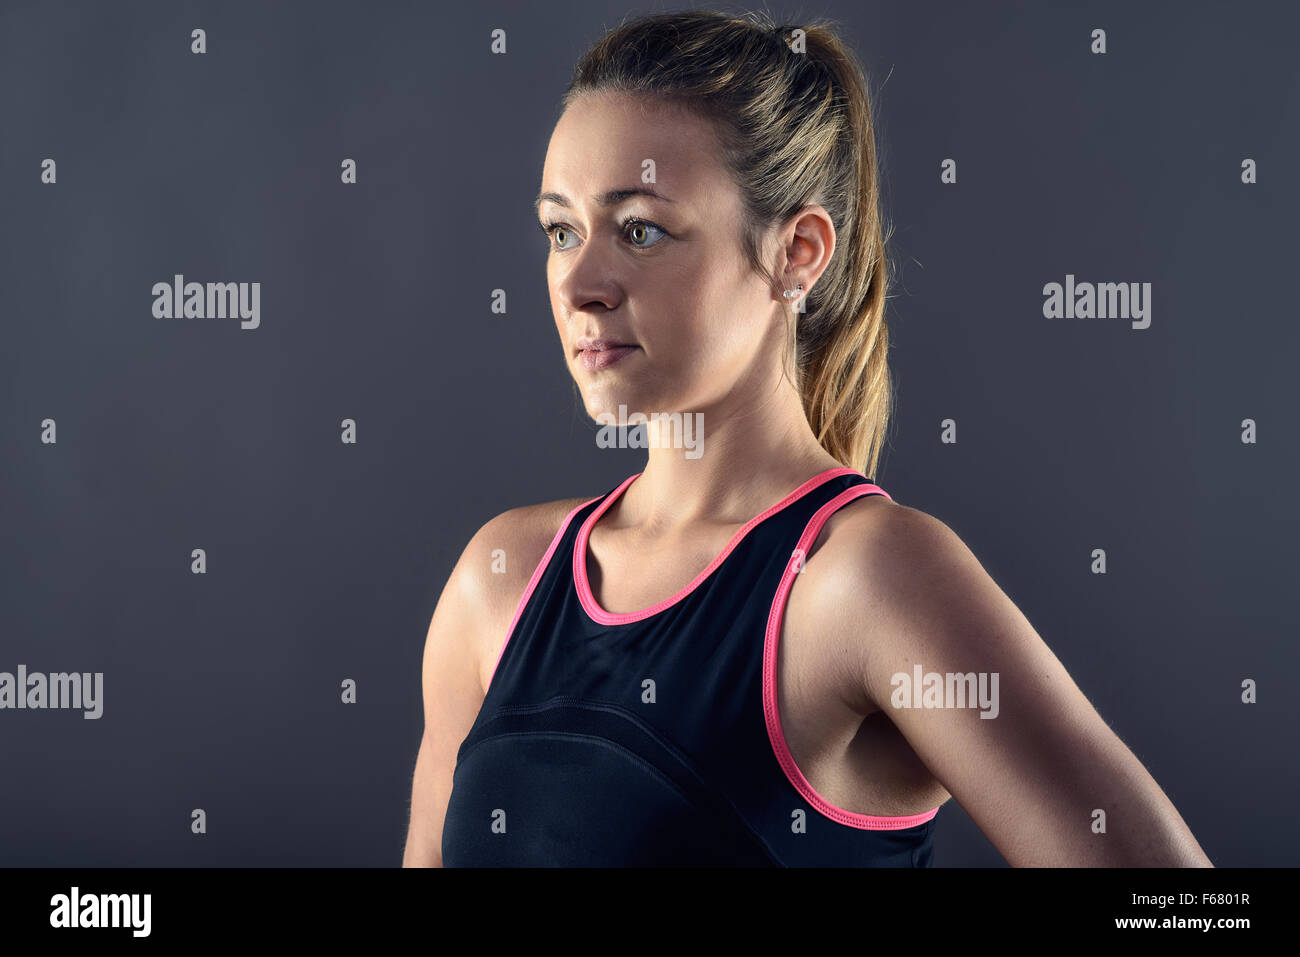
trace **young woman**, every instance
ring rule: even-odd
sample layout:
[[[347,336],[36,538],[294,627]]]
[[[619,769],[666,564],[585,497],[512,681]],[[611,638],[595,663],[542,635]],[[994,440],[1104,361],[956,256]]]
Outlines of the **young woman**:
[[[1211,865],[1168,798],[1082,694],[1048,647],[949,527],[871,484],[892,408],[885,306],[887,277],[868,86],[855,57],[828,27],[686,12],[638,19],[607,34],[580,61],[546,154],[537,214],[550,242],[546,271],[561,348],[590,416],[651,416],[647,467],[602,495],[513,509],[487,522],[466,546],[431,620],[422,667],[426,728],[416,761],[405,866],[549,865],[928,866],[935,814],[954,796],[1011,865]],[[685,449],[664,412],[703,423],[702,446]]]

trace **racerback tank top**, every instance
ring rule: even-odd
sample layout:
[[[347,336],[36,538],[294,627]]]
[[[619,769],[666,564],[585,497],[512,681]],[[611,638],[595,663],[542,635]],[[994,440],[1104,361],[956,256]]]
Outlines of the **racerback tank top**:
[[[847,811],[824,800],[798,770],[784,740],[776,696],[777,645],[785,602],[803,560],[831,513],[862,495],[889,495],[854,469],[836,466],[813,477],[739,529],[721,554],[680,592],[655,606],[632,613],[608,613],[598,606],[586,574],[587,543],[594,523],[641,473],[569,512],[530,579],[496,663],[480,712],[459,749],[442,836],[443,866],[931,866],[935,809],[909,816],[876,816]]]

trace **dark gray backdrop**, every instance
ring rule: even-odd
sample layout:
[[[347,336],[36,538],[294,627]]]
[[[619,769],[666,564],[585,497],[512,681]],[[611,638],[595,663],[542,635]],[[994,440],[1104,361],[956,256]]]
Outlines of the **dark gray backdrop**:
[[[610,4],[7,3],[0,14],[0,303],[4,343],[0,358],[0,670],[104,672],[104,717],[91,721],[72,711],[0,711],[0,863],[23,865],[394,865],[400,862],[421,713],[420,654],[435,600],[465,541],[489,517],[517,505],[605,491],[642,466],[641,452],[598,450],[560,356],[545,287],[544,241],[530,213],[559,96],[582,49],[626,13],[665,8]],[[1295,228],[1300,82],[1292,58],[1298,18],[1281,4],[871,4],[842,2],[773,9],[838,19],[871,74],[897,274],[890,314],[900,405],[889,451],[874,478],[900,502],[938,516],[960,534],[1170,796],[1216,865],[1297,864],[1296,626],[1289,609],[1297,569]],[[193,281],[261,282],[261,322],[153,318],[151,286],[178,273]],[[1043,318],[1043,284],[1077,280],[1152,283],[1152,324]],[[938,815],[937,865],[1003,862],[954,801]],[[958,444],[940,444],[940,421],[957,419]],[[1091,549],[1106,548],[1108,574],[1091,574]],[[356,186],[339,182],[345,157],[360,164]],[[208,834],[190,834],[194,807],[207,810]],[[356,419],[358,443],[340,443],[341,419]],[[1240,703],[1244,678],[1258,680],[1258,704]],[[191,574],[191,549],[207,550],[207,574]],[[489,51],[493,28],[507,30],[507,55]],[[489,311],[495,288],[509,293],[507,316]],[[939,182],[943,159],[958,161],[958,183]],[[207,30],[207,54],[190,53],[193,28]],[[1090,53],[1092,29],[1106,30],[1108,53]],[[339,703],[344,679],[358,682],[357,704]],[[1258,162],[1258,184],[1240,182],[1245,157]],[[39,181],[45,158],[57,161],[57,184]],[[1257,421],[1257,444],[1240,441],[1244,418]],[[57,421],[57,444],[40,442],[44,419]]]

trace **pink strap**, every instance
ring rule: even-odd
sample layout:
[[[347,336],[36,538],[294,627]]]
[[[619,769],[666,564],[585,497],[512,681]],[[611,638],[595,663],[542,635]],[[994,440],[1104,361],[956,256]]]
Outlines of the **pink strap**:
[[[854,486],[841,493],[821,507],[810,520],[789,560],[772,604],[765,636],[763,667],[763,706],[769,738],[775,755],[789,781],[811,806],[823,815],[837,822],[860,829],[885,830],[909,828],[930,820],[937,814],[939,807],[913,815],[899,816],[885,816],[856,813],[833,805],[818,793],[798,768],[786,742],[778,712],[777,695],[777,658],[784,607],[801,563],[831,514],[849,502],[867,494],[881,494],[893,501],[891,497],[876,485],[867,483]]]

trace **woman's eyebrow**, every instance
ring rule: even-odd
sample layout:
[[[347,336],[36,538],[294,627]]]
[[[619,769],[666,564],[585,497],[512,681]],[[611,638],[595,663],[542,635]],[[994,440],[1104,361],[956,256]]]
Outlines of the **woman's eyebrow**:
[[[635,195],[642,195],[668,202],[675,201],[647,186],[630,188],[613,189],[593,197],[595,202],[602,207],[614,206]],[[549,201],[559,206],[567,208],[571,205],[568,199],[564,195],[553,192],[542,192],[533,205],[536,210],[543,202]]]

